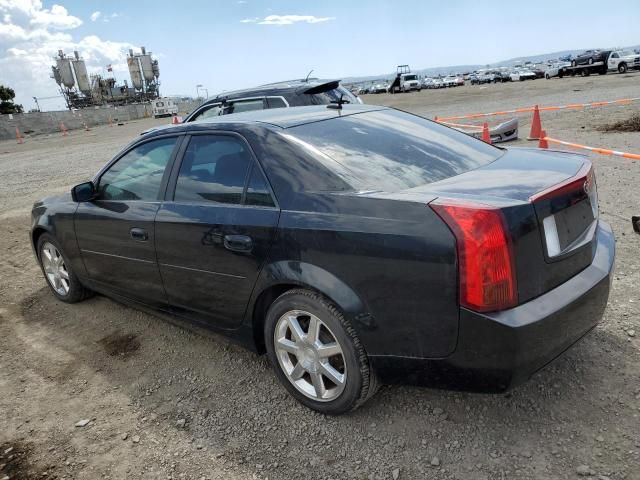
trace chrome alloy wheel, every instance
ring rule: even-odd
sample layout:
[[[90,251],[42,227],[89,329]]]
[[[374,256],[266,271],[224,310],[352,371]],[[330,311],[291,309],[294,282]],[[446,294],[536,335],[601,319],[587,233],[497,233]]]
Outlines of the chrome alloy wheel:
[[[66,296],[69,292],[70,286],[69,275],[64,262],[64,258],[53,244],[47,242],[42,245],[41,254],[41,259],[46,278],[52,287],[59,295]]]
[[[346,384],[347,373],[345,358],[341,347],[333,333],[320,319],[311,313],[299,310],[288,311],[278,319],[274,333],[274,342],[275,352],[280,366],[290,382],[304,395],[316,401],[330,401],[340,396]]]

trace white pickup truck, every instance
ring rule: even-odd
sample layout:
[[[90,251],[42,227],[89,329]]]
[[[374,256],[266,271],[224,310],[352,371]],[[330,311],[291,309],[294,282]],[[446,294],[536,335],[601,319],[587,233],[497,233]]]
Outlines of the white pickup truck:
[[[408,92],[413,90],[420,91],[422,87],[421,83],[416,74],[410,73],[401,74],[400,81],[400,90],[403,92]]]
[[[631,50],[615,50],[609,56],[607,62],[607,66],[609,70],[615,70],[621,73],[625,73],[630,69],[640,69],[640,55]]]

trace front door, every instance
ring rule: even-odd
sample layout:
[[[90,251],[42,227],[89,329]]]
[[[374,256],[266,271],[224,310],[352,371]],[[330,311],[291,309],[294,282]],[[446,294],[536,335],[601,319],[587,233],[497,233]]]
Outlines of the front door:
[[[163,195],[169,168],[178,137],[173,136],[152,140],[136,146],[129,150],[103,172],[97,182],[97,195],[94,201],[80,203],[75,216],[75,231],[82,257],[91,280],[124,296],[151,304],[166,305],[166,297],[156,260],[154,241],[154,220],[160,205],[159,199]]]
[[[247,304],[258,275],[267,257],[279,216],[279,212],[264,176],[244,139],[236,135],[195,135],[190,138],[175,179],[169,191],[175,189],[162,204],[156,217],[156,247],[159,266],[171,307],[191,318],[222,328],[235,328],[242,321]]]

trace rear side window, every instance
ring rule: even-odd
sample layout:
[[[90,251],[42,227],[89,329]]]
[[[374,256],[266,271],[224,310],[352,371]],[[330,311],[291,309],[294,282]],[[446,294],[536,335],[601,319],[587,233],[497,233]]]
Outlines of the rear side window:
[[[370,190],[397,191],[411,188],[448,178],[490,163],[502,155],[502,150],[475,139],[465,134],[414,115],[394,110],[384,110],[352,115],[290,128],[282,135],[300,146],[318,162],[355,190]],[[318,186],[308,185],[304,189],[317,190]]]
[[[174,201],[211,202],[237,204],[241,202],[247,175],[252,162],[252,158],[243,142],[235,137],[218,135],[192,136],[184,155],[177,180]]]
[[[275,206],[265,179],[264,176],[258,167],[254,164],[249,180],[246,193],[245,204],[250,205],[269,207]]]

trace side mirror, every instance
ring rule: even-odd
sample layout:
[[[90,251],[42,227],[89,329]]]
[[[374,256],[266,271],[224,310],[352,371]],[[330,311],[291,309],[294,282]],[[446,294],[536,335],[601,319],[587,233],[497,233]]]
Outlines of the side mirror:
[[[86,202],[90,201],[94,199],[96,195],[96,190],[93,182],[86,182],[80,184],[73,187],[71,191],[72,198],[74,202]]]

